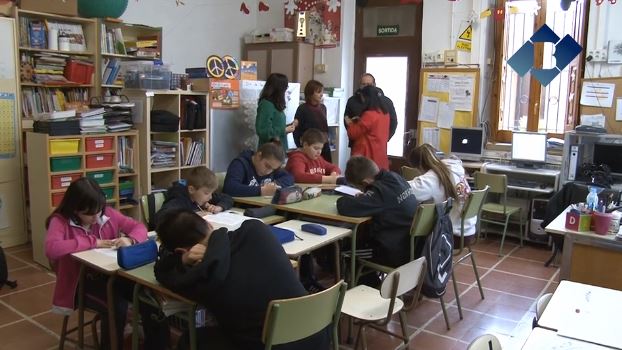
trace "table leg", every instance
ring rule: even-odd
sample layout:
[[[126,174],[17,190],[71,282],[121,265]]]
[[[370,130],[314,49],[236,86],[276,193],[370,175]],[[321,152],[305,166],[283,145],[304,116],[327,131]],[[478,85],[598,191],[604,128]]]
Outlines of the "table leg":
[[[335,263],[335,283],[339,282],[341,278],[340,257],[340,250],[339,243],[340,242],[336,241],[332,244],[334,245]]]
[[[139,296],[141,286],[139,283],[135,283],[133,291],[132,306],[132,311],[133,309],[132,316],[132,350],[138,350],[139,337],[139,333],[138,329],[139,325],[139,319],[140,315],[139,310],[139,303],[140,305]]]
[[[84,347],[84,297],[85,299],[84,292],[84,288],[86,269],[84,265],[80,264],[79,280],[78,295],[78,348],[83,349]]]
[[[353,229],[353,232],[351,242],[351,256],[350,269],[349,288],[351,288],[355,287],[356,281],[356,238],[358,229],[360,225],[356,224]]]
[[[190,346],[190,350],[197,350],[197,346],[196,325],[196,313],[197,307],[195,306],[190,309],[188,317],[189,335]]]
[[[107,294],[108,314],[109,330],[111,350],[117,350],[118,347],[117,338],[116,324],[115,315],[114,285],[115,275],[114,274],[108,277],[107,286]]]

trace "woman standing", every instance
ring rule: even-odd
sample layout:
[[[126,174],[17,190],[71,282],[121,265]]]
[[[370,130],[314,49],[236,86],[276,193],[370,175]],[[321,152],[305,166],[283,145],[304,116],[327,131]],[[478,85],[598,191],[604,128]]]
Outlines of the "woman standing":
[[[302,135],[309,129],[318,129],[328,135],[327,112],[326,106],[322,103],[323,89],[323,84],[315,80],[310,80],[306,85],[304,89],[305,103],[299,106],[294,117],[298,122],[297,126],[293,134],[296,145],[300,148],[303,146],[301,140]],[[323,144],[321,155],[327,162],[331,163],[332,159],[329,142]]]
[[[359,98],[365,107],[363,112],[359,118],[355,118],[345,117],[345,122],[349,139],[352,141],[352,155],[360,155],[371,159],[382,169],[389,170],[389,162],[387,152],[387,144],[389,137],[389,126],[390,120],[387,107],[381,98],[382,93],[378,88],[371,86],[366,86],[360,90]]]
[[[286,117],[284,112],[286,105],[286,100],[285,95],[288,85],[288,80],[285,75],[278,73],[272,73],[268,78],[264,87],[262,90],[258,104],[256,122],[256,132],[259,138],[258,147],[266,143],[271,142],[279,143],[283,148],[286,153],[288,149],[287,140],[287,133],[293,132],[296,127],[296,121],[289,125],[286,125]]]

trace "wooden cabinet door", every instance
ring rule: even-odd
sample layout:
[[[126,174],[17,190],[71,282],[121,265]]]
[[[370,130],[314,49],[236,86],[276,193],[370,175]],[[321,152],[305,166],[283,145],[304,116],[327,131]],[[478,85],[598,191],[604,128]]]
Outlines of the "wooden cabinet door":
[[[295,49],[292,47],[284,47],[286,48],[273,49],[271,50],[270,65],[271,69],[271,73],[281,73],[287,76],[289,81],[297,81],[298,78],[295,73],[298,73],[293,69],[297,65],[295,59]]]

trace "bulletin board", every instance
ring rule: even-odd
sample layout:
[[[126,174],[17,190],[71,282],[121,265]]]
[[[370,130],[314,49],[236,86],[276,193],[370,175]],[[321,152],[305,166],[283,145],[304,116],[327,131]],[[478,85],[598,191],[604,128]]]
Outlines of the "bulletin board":
[[[614,134],[622,134],[622,120],[616,120],[616,115],[618,115],[618,119],[620,119],[622,115],[622,102],[617,101],[622,99],[622,77],[613,77],[611,78],[605,78],[583,79],[583,82],[593,82],[609,84],[614,84],[613,100],[610,108],[604,101],[601,106],[592,106],[580,105],[580,115],[592,115],[601,114],[605,115],[605,128],[607,129],[607,133]]]
[[[419,112],[417,126],[417,145],[428,142],[443,152],[448,153],[450,149],[451,135],[451,127],[475,127],[478,121],[479,81],[479,68],[425,68],[421,70]]]

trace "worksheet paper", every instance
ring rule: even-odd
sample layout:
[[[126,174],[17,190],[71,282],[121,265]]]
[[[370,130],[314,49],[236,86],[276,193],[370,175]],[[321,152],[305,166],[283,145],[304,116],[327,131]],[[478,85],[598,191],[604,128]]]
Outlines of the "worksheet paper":
[[[454,115],[455,111],[452,105],[445,102],[440,102],[439,105],[437,126],[440,128],[448,129],[452,128],[454,119]]]
[[[427,143],[434,147],[434,148],[439,149],[439,128],[423,128],[422,133],[422,143]]]
[[[225,211],[215,214],[211,214],[204,216],[204,219],[210,223],[215,228],[225,227],[230,230],[234,230],[240,227],[242,223],[246,220],[251,218],[238,213],[227,212]]]
[[[588,82],[583,82],[583,86],[581,91],[581,95],[580,104],[585,106],[589,106],[611,108],[613,104],[613,100],[615,89],[615,84],[608,83]]]
[[[467,77],[457,76],[451,76],[449,80],[449,103],[451,103],[457,111],[473,111],[473,106],[475,83],[474,77],[466,76]]]
[[[435,92],[448,93],[449,91],[449,78],[447,75],[439,74],[429,74],[427,81],[427,91],[431,92]]]
[[[340,185],[342,186],[337,186],[334,190],[341,193],[352,196],[356,196],[363,193],[361,191],[353,187],[348,186],[344,185]]]
[[[422,121],[436,123],[437,121],[437,117],[439,101],[438,98],[427,96],[422,96],[421,112],[419,117],[419,121]]]
[[[98,253],[106,256],[111,257],[115,259],[117,258],[117,249],[113,248],[97,248],[93,250]]]
[[[616,103],[616,115],[615,120],[618,121],[622,121],[622,98],[617,98]]]

